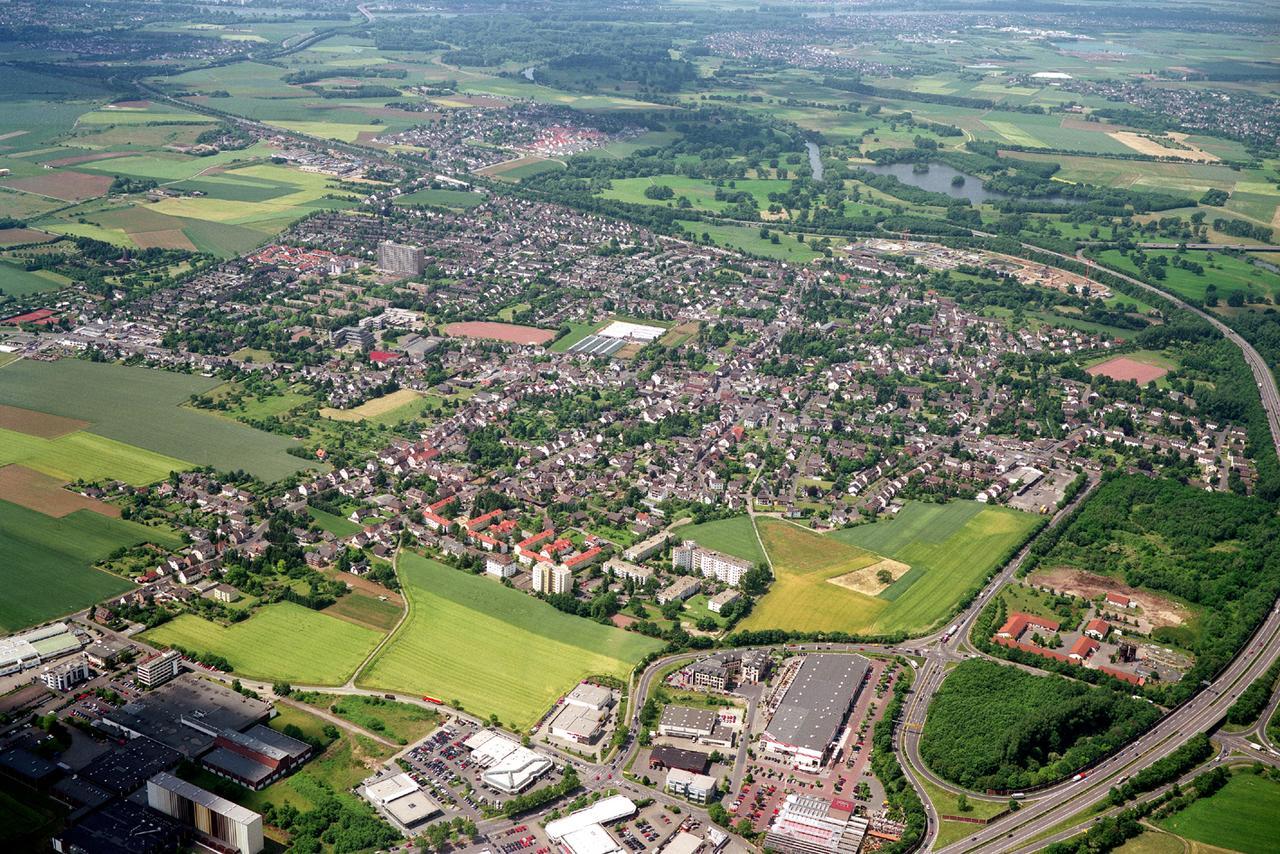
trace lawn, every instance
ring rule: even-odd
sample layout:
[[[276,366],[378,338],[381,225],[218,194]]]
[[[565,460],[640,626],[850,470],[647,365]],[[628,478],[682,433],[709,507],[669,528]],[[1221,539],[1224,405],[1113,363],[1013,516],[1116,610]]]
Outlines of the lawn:
[[[383,396],[366,401],[350,409],[339,409],[324,407],[319,410],[321,415],[332,420],[347,422],[368,422],[391,425],[407,420],[420,417],[425,410],[439,407],[440,397],[422,394],[410,389],[400,389]]]
[[[871,552],[778,519],[761,518],[756,525],[773,567],[775,578],[768,593],[760,599],[741,627],[748,630],[775,628],[809,632],[828,631],[859,632],[869,630],[879,614],[890,604],[882,599],[867,595],[827,582],[831,579],[876,563],[881,557]]]
[[[1197,800],[1184,810],[1155,822],[1162,828],[1188,839],[1249,854],[1261,854],[1275,850],[1275,821],[1280,812],[1280,783],[1248,772],[1234,774],[1224,787],[1210,797]]]
[[[471,713],[498,715],[504,722],[522,728],[530,726],[558,697],[587,675],[604,674],[625,678],[637,661],[662,643],[558,611],[528,595],[406,551],[399,560],[399,570],[411,614],[392,639],[357,679],[362,686],[435,696],[447,702],[457,699]]]
[[[193,394],[206,393],[219,383],[216,379],[149,369],[71,359],[54,362],[21,361],[5,368],[4,382],[0,384],[0,403],[90,421],[90,433],[169,457],[224,470],[242,469],[267,480],[276,480],[307,466],[305,462],[284,452],[295,443],[288,438],[260,431],[217,416],[180,407]],[[172,466],[172,461],[152,460],[162,478]]]
[[[349,536],[361,530],[361,526],[354,523],[348,519],[319,509],[308,505],[307,513],[322,529],[331,533],[340,538]]]
[[[342,685],[382,638],[379,632],[287,602],[281,602],[262,608],[247,620],[226,627],[187,613],[146,633],[146,639],[164,646],[178,646],[194,652],[210,652],[225,657],[239,675],[304,684]]]
[[[178,546],[178,538],[170,531],[112,518],[87,510],[76,511],[60,518],[54,518],[0,499],[0,583],[5,593],[0,599],[0,628],[9,632],[84,608],[135,587],[128,580],[92,569],[92,565],[118,548],[148,541],[171,547]]]
[[[741,516],[732,518],[678,527],[672,533],[676,540],[692,539],[704,547],[742,558],[757,563],[764,561],[764,555],[761,550],[750,516]]]
[[[976,798],[968,798],[968,811],[960,810],[958,796],[922,778],[921,783],[934,807],[939,815],[960,816],[977,819],[988,819],[1007,810],[1007,801],[989,801]],[[933,847],[939,849],[981,830],[982,825],[965,822],[940,820],[938,836]]]
[[[768,238],[762,238],[757,227],[722,225],[691,221],[677,221],[698,240],[705,233],[712,241],[720,246],[739,249],[748,253],[770,259],[803,263],[821,257],[821,253],[798,241],[795,235],[782,233],[770,225],[770,230],[778,234],[780,241],[776,244]]]
[[[1006,558],[1044,521],[1039,517],[1002,507],[986,507],[976,502],[952,502],[948,504],[909,503],[896,518],[832,533],[831,537],[909,564],[911,569],[877,597],[890,602],[876,621],[875,629],[880,632],[906,631],[919,634],[945,619],[966,592],[979,586],[990,571]]]

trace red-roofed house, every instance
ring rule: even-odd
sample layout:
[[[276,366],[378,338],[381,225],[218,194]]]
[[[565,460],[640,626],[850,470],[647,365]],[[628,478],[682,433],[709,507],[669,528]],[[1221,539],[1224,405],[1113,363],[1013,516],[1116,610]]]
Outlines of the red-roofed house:
[[[369,357],[370,361],[381,364],[386,364],[396,361],[401,358],[400,354],[392,352],[375,350],[369,353]]]
[[[1051,632],[1057,632],[1060,624],[1054,621],[1036,616],[1019,612],[1015,612],[1009,616],[1005,623],[996,633],[996,638],[1006,638],[1017,641],[1027,629],[1032,626]]]
[[[1133,608],[1137,604],[1128,596],[1120,593],[1108,592],[1105,598],[1106,603],[1114,607]]]
[[[588,566],[599,560],[603,552],[601,547],[595,546],[577,555],[572,556],[563,560],[563,565],[572,571],[575,571],[581,567]]]
[[[1072,646],[1068,654],[1071,659],[1082,662],[1088,659],[1099,647],[1098,642],[1088,637],[1080,637]]]
[[[1111,630],[1110,624],[1106,621],[1099,618],[1095,618],[1088,623],[1084,631],[1085,634],[1100,641],[1105,639]]]
[[[1134,674],[1106,666],[1099,666],[1098,670],[1108,675],[1127,683],[1141,686],[1145,684],[1145,678]]]
[[[467,531],[472,532],[478,532],[484,530],[494,523],[501,520],[504,514],[504,510],[498,509],[468,520],[465,524]]]

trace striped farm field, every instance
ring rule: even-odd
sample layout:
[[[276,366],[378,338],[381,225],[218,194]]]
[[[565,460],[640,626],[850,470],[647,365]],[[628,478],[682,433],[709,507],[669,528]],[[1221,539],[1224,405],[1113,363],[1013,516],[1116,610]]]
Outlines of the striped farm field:
[[[580,679],[597,673],[624,678],[644,655],[661,647],[661,642],[564,613],[521,592],[405,551],[398,564],[401,581],[411,608],[407,620],[356,680],[363,687],[434,696],[448,703],[458,699],[466,710],[481,715],[497,714],[504,723],[526,729]]]
[[[168,547],[179,546],[178,537],[171,530],[148,527],[86,510],[79,510],[58,518],[0,499],[0,588],[5,592],[0,598],[0,631],[12,631],[70,613],[135,588],[131,581],[92,568],[93,564],[118,548],[148,541]]]
[[[248,619],[227,627],[190,614],[184,614],[144,634],[146,640],[162,646],[177,646],[192,652],[209,652],[226,657],[238,675],[310,685],[341,685],[350,677],[383,636],[380,632],[288,602],[281,602],[263,607]]]
[[[165,478],[172,471],[181,471],[193,467],[188,462],[84,431],[79,431],[52,439],[48,439],[0,428],[0,466],[19,464],[65,482],[77,480],[94,481],[115,479],[134,485],[144,485]]]

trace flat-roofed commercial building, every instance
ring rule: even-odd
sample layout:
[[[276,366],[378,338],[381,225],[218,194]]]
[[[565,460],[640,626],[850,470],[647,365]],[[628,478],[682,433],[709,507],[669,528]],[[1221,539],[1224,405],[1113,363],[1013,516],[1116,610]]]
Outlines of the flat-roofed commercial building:
[[[181,671],[181,655],[175,650],[169,650],[165,652],[155,654],[144,659],[137,666],[137,678],[145,687],[152,688],[176,677]]]
[[[379,807],[405,830],[410,830],[438,815],[442,814],[442,809],[436,802],[426,795],[416,782],[407,774],[400,773],[364,787],[364,794],[369,801]]]
[[[481,730],[466,740],[463,745],[472,751],[472,758],[483,771],[480,777],[484,783],[497,790],[512,796],[522,791],[553,767],[550,759],[527,748],[510,738],[489,730]]]
[[[233,730],[224,730],[215,737],[214,747],[201,761],[207,769],[218,775],[232,780],[254,790],[259,790],[291,773],[308,759],[313,751],[311,745],[258,723],[244,733]]]
[[[147,782],[147,800],[150,807],[173,818],[239,854],[259,854],[264,846],[261,815],[167,773],[161,772]]]
[[[801,664],[761,737],[761,743],[765,750],[777,756],[789,758],[796,767],[808,771],[816,771],[824,765],[858,696],[869,669],[869,662],[861,656],[841,654],[808,655]]]
[[[764,841],[764,847],[783,854],[856,854],[861,846],[868,827],[867,820],[853,815],[853,803],[842,799],[836,799],[830,802],[820,798],[790,793],[786,798]]]
[[[669,770],[666,781],[665,787],[668,792],[685,797],[696,803],[707,804],[717,790],[717,779],[709,775],[692,773],[678,768]]]

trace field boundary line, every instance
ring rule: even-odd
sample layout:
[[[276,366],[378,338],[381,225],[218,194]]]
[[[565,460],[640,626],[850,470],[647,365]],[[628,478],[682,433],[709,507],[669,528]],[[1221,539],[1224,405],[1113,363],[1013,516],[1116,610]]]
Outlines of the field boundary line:
[[[403,584],[401,584],[401,597],[404,601],[404,608],[399,619],[390,629],[370,652],[347,680],[342,684],[342,688],[353,689],[359,688],[356,682],[383,649],[399,632],[410,614],[411,604]],[[396,557],[392,557],[392,572],[397,575],[395,580],[399,581],[399,559],[404,542],[402,534],[396,549]]]

